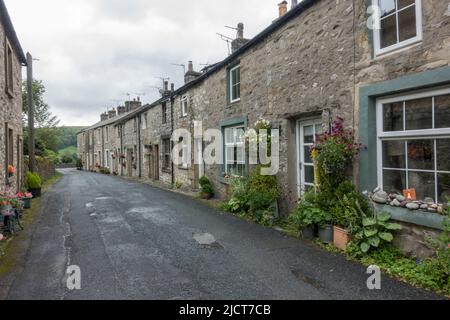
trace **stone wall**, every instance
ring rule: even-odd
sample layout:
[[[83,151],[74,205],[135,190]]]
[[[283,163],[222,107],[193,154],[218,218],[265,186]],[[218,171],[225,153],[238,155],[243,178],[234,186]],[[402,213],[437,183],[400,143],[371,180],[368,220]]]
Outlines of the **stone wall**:
[[[429,239],[437,240],[442,233],[443,232],[438,230],[412,224],[401,222],[398,223],[402,225],[403,229],[396,234],[394,240],[394,245],[402,251],[406,255],[410,257],[414,257],[422,259],[432,257],[435,253],[433,249],[432,250],[429,243]]]
[[[0,24],[0,115],[0,194],[10,192],[14,193],[19,190],[23,181],[23,141],[22,118],[22,96],[21,92],[22,76],[21,64],[17,55],[13,49],[13,90],[12,95],[7,94],[5,89],[6,87],[5,52],[7,38],[2,24]],[[13,130],[13,149],[14,159],[13,163],[8,163],[5,158],[6,152],[6,136],[5,131],[6,123],[8,128]],[[7,178],[7,164],[13,165],[16,169],[15,177]]]

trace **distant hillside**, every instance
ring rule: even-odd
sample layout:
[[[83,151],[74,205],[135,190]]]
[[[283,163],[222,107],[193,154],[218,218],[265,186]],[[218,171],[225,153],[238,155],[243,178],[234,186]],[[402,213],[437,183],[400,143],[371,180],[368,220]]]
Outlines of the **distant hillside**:
[[[61,163],[72,163],[72,164],[76,163],[77,157],[77,133],[85,128],[83,127],[58,127],[59,142],[57,155]]]
[[[77,145],[77,133],[85,128],[83,127],[58,127],[58,131],[60,136],[60,142],[59,140],[58,150],[62,150],[72,146],[76,147]]]

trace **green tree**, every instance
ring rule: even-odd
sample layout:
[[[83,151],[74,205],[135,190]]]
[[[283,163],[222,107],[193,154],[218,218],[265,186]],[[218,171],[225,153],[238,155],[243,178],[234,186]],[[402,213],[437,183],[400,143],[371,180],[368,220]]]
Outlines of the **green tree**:
[[[46,90],[45,86],[41,80],[33,80],[32,86],[34,107],[35,119],[35,128],[54,128],[58,125],[60,121],[57,117],[52,114],[50,110],[50,106],[45,102],[44,97]],[[25,80],[22,84],[23,108],[23,118],[26,124],[28,113],[28,105],[27,84]]]

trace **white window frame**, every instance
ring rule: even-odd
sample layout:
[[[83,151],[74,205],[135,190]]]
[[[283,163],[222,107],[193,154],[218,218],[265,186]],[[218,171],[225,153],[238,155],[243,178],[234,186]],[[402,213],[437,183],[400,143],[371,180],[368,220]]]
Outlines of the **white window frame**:
[[[228,174],[230,173],[228,165],[244,165],[244,171],[241,176],[245,176],[246,167],[247,163],[246,158],[245,141],[238,141],[238,136],[237,134],[238,130],[242,130],[245,134],[245,124],[239,124],[241,125],[232,126],[224,128],[224,159],[225,173]],[[243,156],[244,158],[242,162],[238,160],[235,162],[229,164],[228,157],[228,149],[232,147],[233,149],[233,159],[234,157],[234,148],[242,148]],[[227,137],[226,130],[233,130],[233,141],[227,141]]]
[[[316,127],[318,125],[323,125],[322,118],[315,118],[313,119],[301,119],[297,121],[297,148],[298,170],[297,180],[298,190],[298,194],[301,198],[304,195],[306,187],[313,187],[316,185],[313,183],[309,183],[305,182],[305,166],[313,166],[313,163],[305,163],[305,156],[304,151],[305,147],[309,146],[313,146],[313,143],[305,144],[304,139],[304,128],[309,126],[313,126],[314,130],[314,140],[316,141],[317,136]]]
[[[181,117],[187,117],[188,115],[188,101],[187,96],[183,96],[181,99]]]
[[[437,185],[438,181],[437,176],[440,173],[450,173],[450,172],[437,170],[436,143],[436,139],[441,139],[450,138],[450,128],[434,128],[435,124],[435,97],[438,96],[450,94],[450,88],[440,89],[423,92],[401,95],[393,97],[383,98],[377,99],[376,105],[377,121],[377,175],[378,187],[384,188],[383,173],[384,170],[391,170],[391,168],[384,168],[383,163],[383,149],[382,145],[383,141],[392,140],[418,140],[422,139],[435,141],[434,150],[435,154],[434,158],[435,162],[434,170],[419,170],[409,169],[407,164],[405,169],[406,173],[411,172],[426,172],[435,174],[435,193],[434,198],[437,203],[439,198],[437,190]],[[432,129],[417,130],[409,130],[389,132],[384,132],[383,127],[383,105],[398,102],[404,102],[403,107],[403,113],[404,129],[406,129],[406,123],[405,115],[406,101],[414,100],[424,98],[428,98],[432,99],[433,127]],[[408,174],[406,174],[406,182],[408,188]],[[392,169],[402,171],[402,169]]]
[[[376,30],[375,28],[373,31],[374,39],[375,55],[377,56],[400,49],[411,45],[419,42],[423,40],[422,12],[422,4],[421,0],[415,0],[416,12],[416,37],[400,42],[399,41],[399,36],[398,13],[409,8],[414,5],[408,6],[398,11],[397,10],[390,15],[396,15],[397,17],[396,23],[397,31],[397,43],[385,48],[381,48],[381,20],[376,22],[380,29]],[[379,0],[372,0],[372,6],[378,6]],[[395,0],[397,5],[398,0]]]
[[[147,113],[145,113],[141,115],[141,122],[142,126],[141,128],[142,130],[146,130],[148,125],[147,120]]]
[[[232,74],[234,70],[240,69],[240,65],[237,65],[229,70],[229,87],[230,103],[234,103],[240,101],[241,99],[240,93],[238,98],[233,99],[233,88],[237,86],[239,86],[240,88],[241,81],[237,82],[238,83],[233,84],[233,79]]]

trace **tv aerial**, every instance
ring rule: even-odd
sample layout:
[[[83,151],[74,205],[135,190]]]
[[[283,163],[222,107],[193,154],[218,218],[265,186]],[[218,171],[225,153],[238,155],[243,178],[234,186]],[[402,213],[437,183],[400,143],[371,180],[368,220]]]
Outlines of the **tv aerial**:
[[[220,33],[216,33],[221,39],[221,40],[226,42],[227,44],[228,51],[228,55],[231,55],[231,42],[235,39],[233,39],[230,37],[224,35]]]

